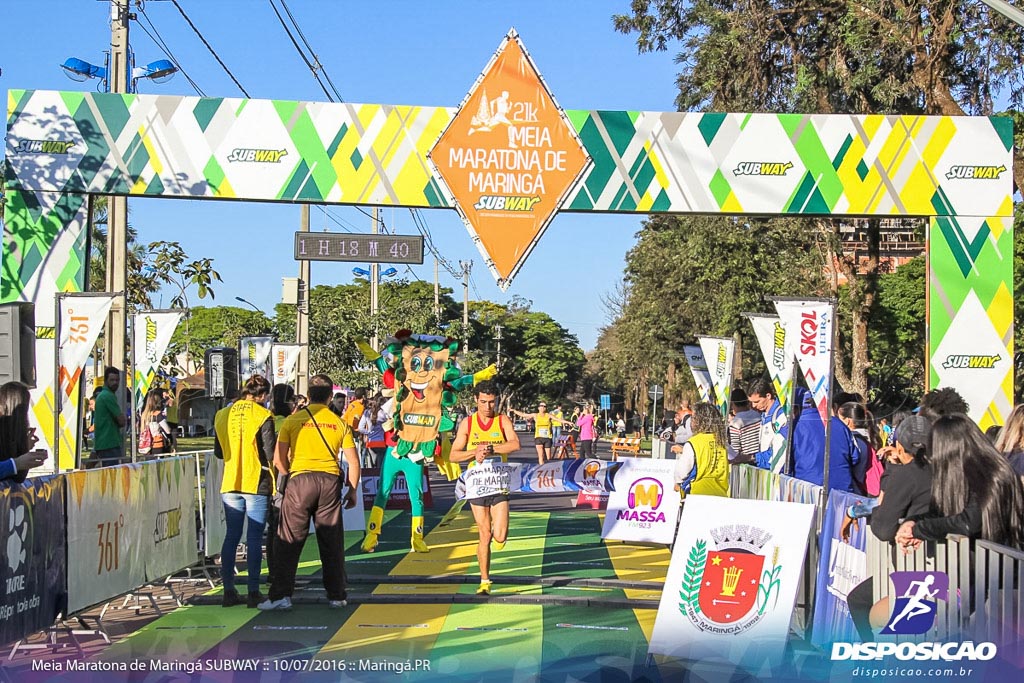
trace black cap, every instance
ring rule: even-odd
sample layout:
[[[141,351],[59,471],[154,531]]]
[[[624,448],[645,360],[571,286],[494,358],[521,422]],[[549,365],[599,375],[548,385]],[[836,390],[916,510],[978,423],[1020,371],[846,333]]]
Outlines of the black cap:
[[[736,388],[731,391],[730,399],[731,403],[744,403],[748,401],[748,395],[742,388]]]
[[[920,447],[929,445],[932,423],[926,418],[919,415],[913,415],[900,422],[895,430],[893,439],[909,451],[916,451]]]

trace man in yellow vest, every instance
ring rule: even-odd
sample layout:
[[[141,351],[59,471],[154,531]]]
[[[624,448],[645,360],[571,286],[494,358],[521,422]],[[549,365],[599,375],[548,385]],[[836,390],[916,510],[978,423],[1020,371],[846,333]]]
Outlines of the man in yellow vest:
[[[247,519],[247,606],[254,609],[263,599],[259,587],[262,564],[262,542],[270,498],[274,489],[274,480],[270,468],[276,442],[273,415],[263,405],[270,392],[270,383],[262,375],[254,375],[246,382],[241,399],[215,413],[214,455],[224,461],[221,494],[225,512],[226,531],[221,553],[224,608],[238,605],[244,602],[235,588],[235,559],[244,524]]]
[[[449,456],[450,462],[463,462],[471,460],[478,464],[497,455],[501,456],[502,462],[507,462],[507,455],[520,449],[519,439],[509,418],[496,412],[499,391],[494,381],[486,380],[477,384],[474,389],[477,411],[461,422]],[[509,494],[507,492],[469,500],[478,529],[479,537],[477,555],[482,579],[476,594],[489,595],[491,588],[489,569],[492,539],[497,550],[503,549],[507,538],[509,522]]]

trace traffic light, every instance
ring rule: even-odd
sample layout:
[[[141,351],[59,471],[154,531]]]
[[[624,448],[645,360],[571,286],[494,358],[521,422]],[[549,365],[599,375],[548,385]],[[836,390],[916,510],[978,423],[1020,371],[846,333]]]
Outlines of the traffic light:
[[[12,381],[18,381],[34,388],[36,384],[35,359],[35,345],[36,341],[34,307],[33,303],[0,304],[0,384]]]

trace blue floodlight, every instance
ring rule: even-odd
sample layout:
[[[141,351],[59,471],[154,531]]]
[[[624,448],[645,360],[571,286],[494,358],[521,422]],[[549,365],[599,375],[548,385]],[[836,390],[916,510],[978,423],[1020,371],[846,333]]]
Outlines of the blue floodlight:
[[[370,271],[358,267],[352,269],[353,274],[360,277],[366,277],[366,278],[370,277]]]
[[[133,69],[132,75],[134,79],[146,78],[157,83],[163,83],[170,79],[174,74],[178,72],[178,68],[170,61],[165,59],[161,59],[150,63],[142,67],[137,67]]]
[[[391,267],[382,272],[380,276],[387,277],[392,277],[398,274],[397,269]]]
[[[67,59],[61,66],[70,79],[80,82],[94,78],[106,79],[107,75],[107,70],[103,67],[97,66],[80,59],[71,57]]]

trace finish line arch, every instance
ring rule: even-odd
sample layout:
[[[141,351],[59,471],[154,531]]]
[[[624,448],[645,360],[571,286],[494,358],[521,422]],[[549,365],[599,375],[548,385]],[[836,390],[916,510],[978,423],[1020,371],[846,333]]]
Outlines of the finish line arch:
[[[1009,118],[561,110],[516,34],[510,31],[459,108],[28,90],[8,90],[3,261],[0,273],[0,302],[36,302],[37,359],[53,358],[54,296],[85,289],[89,196],[99,194],[451,209],[458,211],[500,286],[507,287],[558,211],[654,214],[721,214],[928,217],[928,388],[952,385],[963,391],[981,428],[1004,422],[1013,406],[1013,281],[1012,122]],[[71,449],[77,441],[77,414],[64,415],[54,434],[53,368],[44,362],[37,369],[39,388],[33,392],[33,420],[52,451],[57,437]]]

